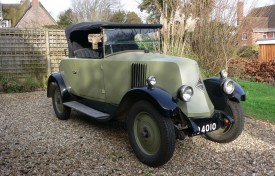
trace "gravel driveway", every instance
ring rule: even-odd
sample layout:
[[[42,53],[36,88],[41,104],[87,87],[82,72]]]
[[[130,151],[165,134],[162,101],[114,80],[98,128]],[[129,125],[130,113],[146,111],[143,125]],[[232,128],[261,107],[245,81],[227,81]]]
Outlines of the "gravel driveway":
[[[165,165],[159,168],[151,168],[138,161],[133,152],[128,142],[126,130],[119,123],[110,123],[104,124],[93,121],[86,116],[77,112],[73,112],[70,119],[66,121],[61,121],[56,118],[53,111],[51,103],[51,99],[46,98],[46,92],[42,91],[37,92],[14,94],[0,94],[0,175],[227,175],[275,175],[275,125],[273,124],[252,119],[246,118],[245,130],[239,138],[233,142],[228,144],[220,144],[209,141],[200,136],[189,138],[183,141],[177,141],[176,148],[172,159]]]

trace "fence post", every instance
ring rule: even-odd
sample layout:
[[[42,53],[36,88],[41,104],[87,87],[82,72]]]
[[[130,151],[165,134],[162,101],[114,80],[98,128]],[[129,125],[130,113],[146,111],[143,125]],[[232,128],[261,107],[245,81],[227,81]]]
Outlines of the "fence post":
[[[47,71],[48,77],[51,73],[51,66],[50,51],[49,36],[49,30],[45,30],[46,41],[45,45],[46,43],[46,52],[47,66]]]

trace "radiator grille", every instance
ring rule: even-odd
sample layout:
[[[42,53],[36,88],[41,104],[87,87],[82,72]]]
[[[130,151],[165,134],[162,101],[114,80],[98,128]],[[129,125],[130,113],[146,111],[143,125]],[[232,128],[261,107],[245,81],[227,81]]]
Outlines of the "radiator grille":
[[[131,73],[131,86],[132,88],[137,87],[143,86],[146,85],[146,81],[147,65],[145,64],[132,64]]]

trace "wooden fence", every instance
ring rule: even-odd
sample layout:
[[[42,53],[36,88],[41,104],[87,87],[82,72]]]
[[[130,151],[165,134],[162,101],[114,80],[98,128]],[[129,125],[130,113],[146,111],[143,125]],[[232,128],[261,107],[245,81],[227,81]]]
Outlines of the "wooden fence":
[[[61,59],[65,57],[65,50],[67,50],[67,43],[64,30],[53,30],[31,29],[18,29],[11,28],[7,29],[0,29],[0,77],[4,77],[8,76],[14,78],[24,78],[33,76],[40,77],[46,76],[52,72],[58,71],[58,67]]]
[[[275,44],[270,44],[266,45],[260,45],[259,50],[259,60],[262,64],[262,62],[267,62],[271,60],[275,60]]]
[[[263,40],[259,40],[258,39],[257,44],[259,44],[259,59],[260,63],[267,62],[269,62],[271,60],[275,60],[275,39],[261,39]]]

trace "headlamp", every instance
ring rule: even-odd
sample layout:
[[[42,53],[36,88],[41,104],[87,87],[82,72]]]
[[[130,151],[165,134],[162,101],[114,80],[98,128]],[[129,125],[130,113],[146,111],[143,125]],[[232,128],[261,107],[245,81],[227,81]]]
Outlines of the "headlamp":
[[[185,85],[184,85],[180,87],[178,91],[178,98],[182,100],[183,101],[187,102],[190,101],[193,95],[193,88],[189,86]]]
[[[220,71],[220,75],[222,79],[224,79],[228,77],[228,72],[224,69]]]
[[[147,78],[147,82],[148,86],[153,87],[156,85],[156,77],[152,76],[150,76]]]
[[[223,89],[225,93],[229,95],[233,93],[235,89],[234,81],[230,80],[232,79],[227,79],[223,84]]]

